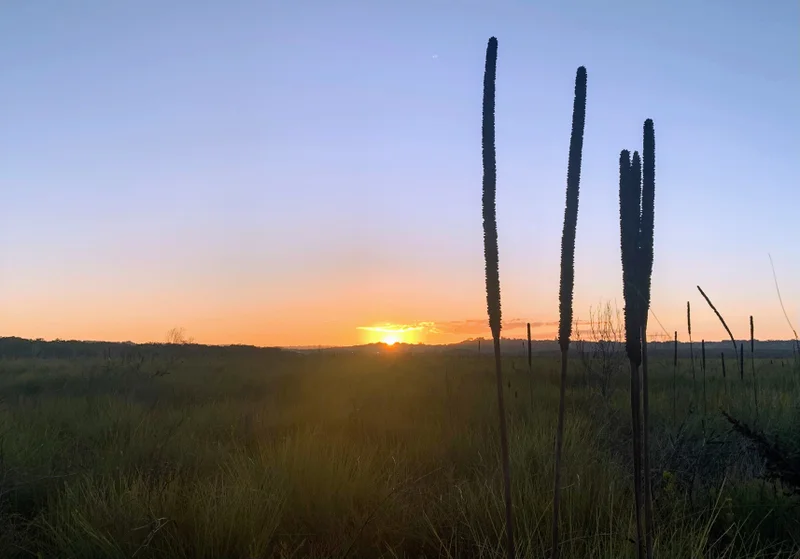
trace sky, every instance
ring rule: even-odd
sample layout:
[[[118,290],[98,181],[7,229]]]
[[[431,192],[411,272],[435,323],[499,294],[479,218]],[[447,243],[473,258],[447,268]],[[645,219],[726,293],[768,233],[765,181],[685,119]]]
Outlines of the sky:
[[[202,344],[345,345],[382,340],[446,343],[489,334],[486,315],[481,207],[481,109],[485,48],[491,35],[499,40],[497,91],[497,210],[504,337],[525,337],[525,322],[532,322],[534,338],[552,339],[557,331],[560,246],[575,70],[587,66],[588,96],[575,261],[575,316],[582,320],[606,301],[623,307],[618,222],[618,157],[621,149],[640,150],[643,120],[653,118],[656,132],[656,205],[651,336],[686,335],[686,301],[692,302],[694,339],[723,340],[725,333],[695,287],[702,286],[740,339],[748,336],[748,315],[754,315],[757,339],[791,337],[777,297],[769,257],[773,259],[788,317],[800,328],[800,183],[796,169],[800,158],[800,4],[795,1],[681,0],[667,2],[564,0],[337,0],[195,1],[7,0],[0,10],[0,336],[160,342],[176,326]]]

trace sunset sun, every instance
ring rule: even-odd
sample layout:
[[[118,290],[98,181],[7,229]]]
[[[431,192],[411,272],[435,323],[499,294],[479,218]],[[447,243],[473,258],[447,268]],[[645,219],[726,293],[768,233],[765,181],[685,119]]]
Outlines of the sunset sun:
[[[371,344],[378,343],[390,346],[401,344],[412,344],[419,343],[424,340],[424,332],[431,328],[432,323],[398,323],[386,322],[367,326],[358,326],[356,329],[362,332],[361,339],[363,343]]]

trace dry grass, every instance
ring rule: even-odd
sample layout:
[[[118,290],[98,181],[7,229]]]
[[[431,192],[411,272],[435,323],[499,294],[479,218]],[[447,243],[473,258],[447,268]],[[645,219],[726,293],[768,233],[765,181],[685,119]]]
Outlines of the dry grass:
[[[0,360],[0,557],[115,558],[248,557],[503,557],[504,511],[491,357],[380,355],[356,356],[323,354],[272,358],[186,361],[164,377],[126,374],[124,364],[84,360]],[[796,537],[800,514],[796,502],[757,478],[763,472],[758,454],[736,435],[718,411],[722,407],[746,422],[754,416],[751,386],[736,382],[726,400],[720,374],[709,374],[707,438],[703,439],[698,418],[690,412],[692,384],[688,359],[678,364],[677,426],[672,420],[672,356],[651,360],[651,415],[656,557],[790,557],[800,552]],[[633,557],[634,522],[625,375],[617,374],[611,400],[601,399],[599,390],[571,374],[565,430],[561,553],[564,558]],[[536,558],[549,554],[553,459],[552,439],[558,402],[558,357],[533,357],[537,383],[536,403],[528,401],[526,357],[506,358],[510,381],[506,388],[518,556]],[[798,376],[787,368],[758,359],[760,423],[785,439],[797,424]]]

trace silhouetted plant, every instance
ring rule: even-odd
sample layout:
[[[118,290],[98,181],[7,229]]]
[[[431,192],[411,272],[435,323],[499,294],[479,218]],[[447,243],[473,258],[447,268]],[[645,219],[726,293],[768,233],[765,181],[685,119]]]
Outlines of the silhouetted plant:
[[[703,389],[703,429],[705,435],[705,424],[707,412],[707,407],[706,368],[706,360],[705,343],[704,338],[701,342],[701,366]]]
[[[727,381],[726,366],[724,354],[724,350],[721,354],[721,361],[722,371],[723,383],[725,398],[726,402],[729,401],[730,396]],[[734,351],[734,357],[736,360],[736,354]]]
[[[722,316],[706,294],[698,284],[697,288],[707,303],[714,312],[720,321],[732,341],[735,353],[738,350],[736,341],[730,329]]]
[[[585,119],[587,87],[587,75],[585,67],[581,66],[577,69],[575,81],[573,111],[568,163],[566,199],[562,237],[561,256],[561,270],[559,296],[559,344],[561,352],[561,370],[558,418],[555,442],[554,492],[552,527],[552,558],[559,558],[559,518],[561,483],[561,459],[563,442],[568,356],[572,325],[574,277],[574,256],[578,209],[580,176]]]
[[[653,262],[654,213],[655,191],[655,145],[653,121],[647,118],[643,127],[643,161],[635,150],[631,160],[626,150],[620,153],[620,230],[625,308],[626,352],[630,361],[631,377],[631,413],[633,433],[634,467],[634,491],[636,502],[637,557],[641,557],[643,544],[648,559],[652,558],[653,548],[652,540],[653,526],[652,495],[650,482],[649,431],[649,399],[647,345],[647,327],[651,295],[651,281]],[[642,508],[644,509],[645,537],[643,542],[642,533]],[[642,370],[641,384],[639,374],[640,365]]]
[[[798,334],[793,325],[786,311],[782,298],[773,261],[770,253],[769,258],[774,281],[780,305],[786,321],[794,336],[793,357],[797,363],[800,356],[800,338],[798,338]]]
[[[533,405],[533,384],[532,361],[532,355],[531,332],[531,324],[527,322],[527,349],[528,367],[528,371],[530,394],[530,401]]]
[[[725,361],[724,352],[721,352],[721,360],[722,374],[724,380],[726,377],[726,366]]]
[[[577,344],[583,366],[584,384],[586,384],[587,374],[591,373],[591,378],[599,383],[601,396],[604,401],[608,401],[613,385],[613,377],[627,359],[624,349],[624,326],[621,310],[608,301],[597,307],[590,307],[588,319],[585,323],[587,334],[586,339],[578,326],[580,321],[575,320],[575,333],[574,340]]]
[[[756,415],[756,419],[758,422],[759,414],[759,406],[758,399],[757,380],[755,367],[754,348],[754,320],[752,314],[749,318],[750,334],[750,345],[751,367],[753,382],[754,404]]]
[[[639,225],[641,208],[641,186],[640,169],[638,153],[631,160],[629,151],[623,150],[620,154],[619,164],[620,168],[619,198],[620,204],[620,235],[623,276],[623,294],[625,302],[624,312],[626,339],[626,351],[630,364],[630,391],[633,446],[634,480],[634,488],[636,519],[636,555],[639,559],[642,554],[642,480],[641,459],[642,455],[639,368],[641,364],[641,350],[640,305],[637,291],[639,266],[637,266]]]
[[[649,391],[647,341],[647,328],[651,296],[651,282],[654,254],[655,152],[654,122],[650,119],[646,119],[643,126],[642,177],[642,193],[638,248],[641,269],[639,279],[642,302],[640,323],[642,332],[642,387],[644,478],[645,504],[645,528],[646,550],[648,559],[653,559],[653,516],[649,443]]]
[[[482,197],[486,286],[489,323],[493,338],[499,418],[502,469],[503,473],[507,546],[507,554],[510,559],[515,557],[513,530],[513,523],[510,464],[505,410],[500,347],[501,318],[498,242],[496,215],[496,177],[495,118],[495,87],[498,43],[496,37],[491,37],[488,42],[486,53],[483,100],[482,141],[483,175],[483,193]]]
[[[689,343],[691,366],[693,382],[693,401],[696,397],[696,371],[693,350],[692,332],[691,321],[691,310],[690,303],[691,302],[687,301],[687,327],[688,331]]]
[[[740,376],[740,380],[743,381],[744,379],[744,342],[742,342],[739,346],[739,356]]]
[[[673,357],[673,377],[672,381],[673,387],[673,424],[677,423],[676,422],[676,411],[677,389],[677,380],[678,348],[678,335],[677,331],[674,332]]]
[[[705,343],[704,339],[702,340],[701,341],[701,366],[703,371],[705,371],[706,367],[706,358]]]

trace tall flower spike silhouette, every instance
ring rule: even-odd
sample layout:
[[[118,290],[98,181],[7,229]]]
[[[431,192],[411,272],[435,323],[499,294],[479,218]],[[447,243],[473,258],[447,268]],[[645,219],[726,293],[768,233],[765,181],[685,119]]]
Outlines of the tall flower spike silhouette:
[[[559,296],[559,344],[561,352],[561,371],[559,405],[555,445],[554,490],[552,528],[552,559],[558,559],[560,551],[559,542],[559,519],[561,488],[561,462],[563,443],[568,356],[571,334],[573,310],[574,272],[574,257],[578,210],[580,177],[586,110],[587,82],[587,73],[585,67],[581,66],[576,71],[571,135],[570,139],[567,178],[567,186],[561,250],[561,270]]]
[[[501,456],[504,486],[507,553],[509,559],[515,559],[510,465],[500,350],[501,316],[498,242],[496,216],[496,160],[495,137],[495,87],[498,43],[496,37],[491,37],[487,46],[484,81],[482,135],[483,177],[483,194],[482,198],[487,306],[490,328],[493,335],[501,447]]]

